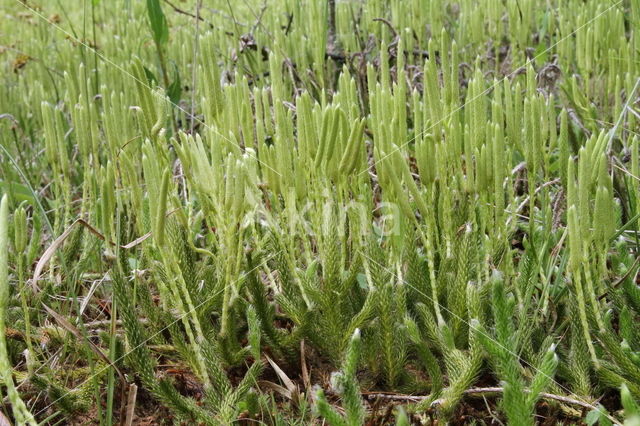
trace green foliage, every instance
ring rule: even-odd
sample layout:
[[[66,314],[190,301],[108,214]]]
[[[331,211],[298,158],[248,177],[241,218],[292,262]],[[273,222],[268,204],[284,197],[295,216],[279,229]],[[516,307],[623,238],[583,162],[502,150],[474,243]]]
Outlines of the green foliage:
[[[239,420],[309,424],[311,399],[316,414],[331,424],[362,424],[369,413],[379,417],[382,408],[363,398],[361,392],[423,395],[406,409],[414,418],[428,415],[449,423],[478,386],[500,388],[485,397],[500,400],[492,415],[512,424],[534,424],[540,399],[556,396],[558,422],[588,422],[637,424],[640,387],[640,289],[637,284],[640,216],[638,113],[638,0],[606,3],[596,0],[504,1],[278,1],[90,2],[85,6],[0,0],[7,19],[0,21],[2,78],[0,89],[0,190],[3,194],[2,255],[3,384],[15,422],[45,421],[53,409],[71,424],[90,411],[102,425],[120,421],[119,395],[134,381],[180,423],[229,424]],[[78,342],[42,310],[44,302],[88,338]],[[398,410],[396,423],[409,424],[409,416]],[[619,390],[622,398],[601,398]],[[84,372],[70,378],[59,371]]]
[[[356,329],[351,337],[340,372],[334,372],[331,378],[333,390],[341,397],[344,414],[343,416],[333,408],[327,401],[322,389],[317,390],[315,395],[316,401],[316,409],[320,417],[326,419],[329,424],[338,426],[343,425],[354,426],[363,424],[365,420],[365,411],[362,400],[360,395],[358,382],[356,376],[359,359],[361,355],[361,334],[359,329]]]
[[[555,351],[555,345],[551,346],[541,358],[539,365],[533,366],[534,372],[527,392],[525,392],[525,385],[521,363],[516,351],[518,350],[515,331],[512,323],[513,309],[515,300],[509,298],[505,291],[502,277],[494,272],[492,294],[492,307],[495,331],[495,338],[491,337],[482,327],[477,328],[478,337],[489,353],[491,361],[496,364],[496,371],[503,384],[504,394],[502,404],[509,421],[524,424],[525,419],[533,425],[533,412],[540,393],[544,391],[552,380],[558,360]]]
[[[27,408],[16,389],[13,377],[13,367],[10,361],[7,349],[6,335],[7,319],[7,310],[9,303],[9,276],[8,271],[9,237],[9,202],[8,198],[5,194],[0,201],[0,376],[6,388],[8,399],[11,404],[14,417],[19,424],[34,425],[38,425],[32,414]]]
[[[169,39],[169,29],[167,21],[162,9],[160,0],[147,0],[146,4],[149,22],[154,41],[156,45],[164,47]]]

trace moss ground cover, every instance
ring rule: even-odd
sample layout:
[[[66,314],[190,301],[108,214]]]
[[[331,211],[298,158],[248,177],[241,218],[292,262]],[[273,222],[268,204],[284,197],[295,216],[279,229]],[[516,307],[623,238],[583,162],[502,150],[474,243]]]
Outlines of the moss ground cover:
[[[640,0],[523,0],[281,0],[113,0],[54,1],[0,0],[0,61],[3,70],[0,91],[0,385],[0,420],[20,424],[369,424],[640,424],[640,280],[640,136]]]

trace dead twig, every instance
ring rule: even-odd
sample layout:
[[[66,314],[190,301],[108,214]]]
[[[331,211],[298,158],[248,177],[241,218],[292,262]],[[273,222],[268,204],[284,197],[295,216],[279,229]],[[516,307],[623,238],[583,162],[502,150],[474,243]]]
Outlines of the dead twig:
[[[201,21],[207,24],[211,28],[213,28],[213,24],[207,21],[203,18],[202,18],[198,12],[195,14],[192,13],[179,8],[172,3],[168,0],[164,0],[166,4],[170,6],[175,12],[195,19],[199,21]]]
[[[381,22],[385,24],[390,30],[392,32],[393,38],[395,41],[398,37],[398,36],[397,32],[391,23],[391,22],[384,18],[378,17],[377,18],[373,18],[373,21],[376,22]]]
[[[560,183],[560,179],[556,178],[541,185],[536,188],[534,194],[537,195],[540,191],[546,187],[554,185]],[[516,209],[516,213],[519,213],[529,202],[530,198],[528,195],[520,204]]]
[[[9,419],[0,411],[0,426],[12,426],[12,425]]]
[[[327,0],[328,12],[328,21],[327,38],[326,55],[330,58],[344,61],[345,57],[340,46],[337,38],[336,23],[336,9],[335,0]]]
[[[567,108],[567,113],[569,117],[580,130],[584,133],[587,138],[591,138],[592,132],[586,128],[573,108]]]
[[[305,387],[305,391],[308,392],[311,387],[311,382],[309,373],[306,361],[305,346],[305,342],[303,338],[300,343],[301,364],[301,368],[303,383]]]
[[[37,283],[39,280],[44,267],[53,256],[58,248],[60,247],[76,225],[81,224],[97,237],[102,240],[112,245],[116,244],[106,240],[104,235],[83,219],[76,219],[60,236],[56,238],[43,254],[37,263],[31,283],[35,290],[39,290]],[[153,234],[150,232],[125,245],[120,245],[121,248],[128,249],[136,246],[150,237]],[[166,218],[174,213],[179,209],[174,209],[166,214]]]
[[[134,383],[129,386],[128,398],[127,399],[126,418],[124,424],[126,426],[131,426],[133,423],[137,394],[137,387]]]
[[[542,392],[539,394],[541,398],[555,401],[570,405],[578,406],[590,410],[598,410],[598,407],[590,403],[566,396]],[[385,393],[363,392],[363,395],[370,399],[376,398],[403,401],[418,402],[426,400],[430,396],[422,396],[408,395],[389,393]],[[505,388],[499,387],[480,387],[467,389],[462,394],[473,396],[484,396],[488,394],[502,394]],[[610,415],[603,412],[604,415],[615,424],[619,424],[619,421]],[[430,405],[435,406],[442,404],[443,399],[436,399]],[[529,393],[528,388],[523,391]]]

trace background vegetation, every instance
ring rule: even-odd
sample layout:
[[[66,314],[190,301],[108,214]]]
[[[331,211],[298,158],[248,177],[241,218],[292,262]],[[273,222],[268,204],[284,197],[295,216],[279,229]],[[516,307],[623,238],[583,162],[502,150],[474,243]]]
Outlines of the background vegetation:
[[[640,88],[640,0],[344,0],[229,0],[63,1],[1,0],[0,187],[4,195],[0,211],[0,423],[33,424],[318,424],[345,425],[598,423],[640,425],[640,290],[638,286],[640,195]]]

